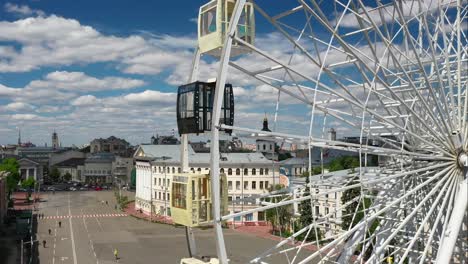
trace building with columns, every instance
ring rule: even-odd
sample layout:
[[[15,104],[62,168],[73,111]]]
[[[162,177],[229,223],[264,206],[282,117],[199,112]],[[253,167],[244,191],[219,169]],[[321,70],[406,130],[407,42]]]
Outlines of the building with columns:
[[[170,202],[171,184],[173,175],[181,172],[180,163],[180,145],[141,145],[134,154],[136,165],[136,192],[135,203],[136,209],[141,209],[144,213],[165,216],[170,216]],[[220,164],[220,172],[226,174],[228,183],[228,197],[230,213],[255,208],[255,198],[268,192],[269,187],[279,182],[278,177],[278,164],[266,158],[260,153],[221,153]],[[189,170],[194,173],[210,173],[210,153],[195,153],[189,144],[188,148]],[[265,216],[261,213],[254,213],[234,220],[236,224],[241,224],[246,222],[257,223],[265,220]]]
[[[33,177],[35,181],[40,182],[44,181],[43,180],[43,165],[37,161],[27,158],[22,158],[18,160],[19,166],[19,173],[22,181],[23,180]]]

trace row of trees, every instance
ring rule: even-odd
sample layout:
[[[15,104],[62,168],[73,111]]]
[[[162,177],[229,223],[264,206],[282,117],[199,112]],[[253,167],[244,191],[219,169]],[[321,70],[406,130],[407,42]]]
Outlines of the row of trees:
[[[63,179],[65,181],[69,181],[72,179],[72,175],[68,172],[63,175],[63,177],[60,176],[62,176],[60,172],[57,167],[52,167],[51,171],[49,172],[49,176],[52,181],[54,182],[58,182]]]

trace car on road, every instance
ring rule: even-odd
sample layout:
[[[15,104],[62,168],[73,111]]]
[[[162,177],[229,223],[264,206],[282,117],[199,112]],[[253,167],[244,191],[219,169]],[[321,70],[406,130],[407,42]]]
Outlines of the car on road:
[[[96,188],[95,186],[95,191],[99,191],[103,190],[101,187],[97,186]]]

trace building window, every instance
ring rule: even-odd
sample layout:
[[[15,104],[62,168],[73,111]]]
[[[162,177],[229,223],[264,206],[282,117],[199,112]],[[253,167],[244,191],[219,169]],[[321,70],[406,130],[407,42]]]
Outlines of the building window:
[[[256,169],[254,167],[252,170],[252,175],[256,175]]]
[[[232,202],[233,198],[232,200],[232,196],[228,196],[228,202]]]
[[[266,146],[267,145],[263,144],[263,150],[266,150]]]
[[[250,189],[248,187],[248,181],[244,181],[244,189],[246,190]]]
[[[267,168],[265,168],[264,173],[266,175],[270,174],[269,173],[269,169]]]
[[[161,200],[161,192],[159,192],[158,195],[158,199]]]
[[[236,170],[236,175],[240,175],[240,169],[238,167]]]
[[[265,181],[264,186],[265,189],[268,189],[269,186],[269,182],[267,181]]]
[[[201,168],[199,168],[197,169],[198,173],[201,173]]]
[[[252,190],[255,190],[256,188],[256,181],[252,181]]]
[[[167,179],[167,186],[170,187],[170,179]]]
[[[244,170],[244,175],[248,175],[248,169],[246,167]]]
[[[159,167],[159,173],[162,173],[162,167]]]
[[[174,175],[175,171],[175,167],[172,167],[172,172]]]
[[[240,186],[240,184],[241,186],[240,181],[236,181],[236,190],[240,190],[241,189]]]
[[[170,195],[171,194],[167,193],[167,198],[168,202],[170,199]]]
[[[159,178],[158,181],[158,185],[161,186],[161,178]]]
[[[181,173],[181,168],[179,166],[178,170],[178,173]]]
[[[221,168],[220,171],[221,174],[224,173],[224,168]]]
[[[272,144],[270,144],[270,150],[272,150]]]
[[[154,178],[154,185],[157,185],[157,180],[158,179]]]
[[[319,216],[319,206],[316,206],[315,209],[315,213],[316,217]]]
[[[245,221],[253,221],[253,215],[251,212],[249,215],[248,213],[245,217]]]
[[[263,175],[263,168],[260,168],[259,171],[259,175]]]
[[[228,175],[232,175],[232,169],[230,167],[228,170]]]
[[[328,215],[329,213],[329,208],[327,208],[329,207],[325,208],[325,214]]]
[[[263,181],[260,181],[259,185],[259,189],[263,189]]]
[[[232,190],[232,181],[228,181],[228,190]]]

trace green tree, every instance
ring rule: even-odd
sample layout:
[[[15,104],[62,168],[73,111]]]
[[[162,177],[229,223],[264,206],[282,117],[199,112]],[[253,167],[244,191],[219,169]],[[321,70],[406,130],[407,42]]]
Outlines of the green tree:
[[[312,173],[310,174],[314,175],[318,175],[322,173],[322,170],[320,166],[316,166],[318,167],[313,167],[312,169]],[[303,172],[301,176],[304,177],[308,177],[309,175],[309,171],[304,171],[306,172]]]
[[[272,225],[274,234],[280,231],[281,233],[285,235],[289,234],[289,230],[291,225],[291,221],[293,214],[291,204],[286,206],[282,206],[266,210],[265,214],[267,219]],[[279,184],[275,184],[277,185],[269,187],[269,191],[276,191],[280,190],[284,187]],[[284,199],[286,197],[280,196],[269,199],[267,201],[274,202],[278,202]]]
[[[305,200],[300,203],[299,206],[300,215],[298,223],[299,225],[296,229],[296,231],[305,227],[308,226],[313,223],[313,219],[311,201],[309,200]],[[315,232],[316,228],[312,227],[306,240],[308,241],[312,241],[316,239],[320,240],[322,239],[322,235],[319,228],[317,228],[317,233]],[[306,187],[303,195],[306,196],[310,195],[309,179],[310,178],[306,177]],[[302,234],[297,238],[302,240],[307,234],[307,230],[305,233]]]
[[[8,158],[3,160],[0,164],[0,171],[5,171],[10,173],[7,177],[7,187],[8,195],[10,196],[13,190],[15,190],[17,186],[20,179],[19,170],[19,165],[18,161],[14,158]]]
[[[65,181],[70,181],[72,177],[72,176],[68,171],[63,177]]]
[[[36,184],[36,182],[33,177],[29,177],[21,182],[21,187],[27,189],[28,197],[27,197],[29,201],[29,199],[31,195],[32,191],[34,188]]]
[[[57,169],[59,168],[53,167],[49,173],[49,177],[51,178],[53,182],[57,182],[60,178],[61,174],[59,170]]]

